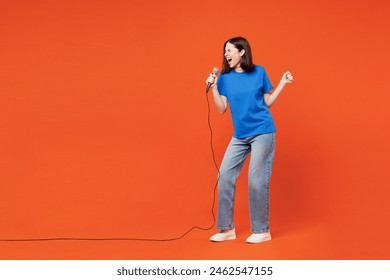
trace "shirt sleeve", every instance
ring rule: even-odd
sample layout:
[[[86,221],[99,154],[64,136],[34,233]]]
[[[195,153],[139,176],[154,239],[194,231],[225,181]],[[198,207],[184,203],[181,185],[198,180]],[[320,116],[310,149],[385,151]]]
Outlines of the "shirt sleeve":
[[[265,70],[264,69],[263,82],[263,94],[270,92],[273,88],[273,87]]]
[[[224,87],[224,78],[222,74],[218,77],[217,83],[218,93],[219,91],[220,95],[226,96],[226,93]]]

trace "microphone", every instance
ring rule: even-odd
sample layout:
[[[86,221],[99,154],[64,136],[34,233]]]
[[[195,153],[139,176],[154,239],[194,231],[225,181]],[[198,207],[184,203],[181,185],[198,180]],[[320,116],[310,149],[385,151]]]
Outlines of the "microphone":
[[[212,73],[213,75],[217,75],[219,73],[219,69],[218,67],[214,67],[212,71]],[[209,82],[208,83],[206,89],[206,94],[207,94],[212,84]]]

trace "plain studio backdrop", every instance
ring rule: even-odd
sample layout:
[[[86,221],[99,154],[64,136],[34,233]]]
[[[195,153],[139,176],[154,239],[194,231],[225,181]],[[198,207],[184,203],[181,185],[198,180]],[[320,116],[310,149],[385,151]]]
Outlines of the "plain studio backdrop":
[[[251,246],[244,243],[250,232],[246,180],[247,164],[238,181],[235,217],[238,239],[220,245],[207,240],[216,231],[194,231],[177,242],[98,241],[0,242],[0,258],[8,259],[389,259],[390,212],[389,195],[389,95],[390,4],[386,1],[257,1],[175,1],[107,1],[16,0],[0,2],[0,239],[63,237],[101,238],[122,237],[147,238],[169,238],[179,236],[194,225],[208,227],[212,224],[211,207],[217,172],[212,162],[205,90],[205,81],[214,66],[221,66],[223,42],[230,37],[244,36],[251,42],[255,63],[264,66],[275,88],[285,70],[291,71],[295,79],[293,85],[287,85],[279,100],[271,109],[277,128],[277,146],[271,186],[271,225],[273,241]],[[219,164],[232,134],[230,114],[219,115],[212,106],[211,113],[216,159]]]

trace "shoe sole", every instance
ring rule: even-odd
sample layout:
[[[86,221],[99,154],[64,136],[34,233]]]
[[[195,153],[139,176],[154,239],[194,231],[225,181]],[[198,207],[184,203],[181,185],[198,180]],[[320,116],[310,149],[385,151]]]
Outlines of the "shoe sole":
[[[272,239],[271,236],[270,236],[254,241],[245,241],[249,244],[255,244],[271,240]]]
[[[236,238],[236,236],[230,236],[226,237],[227,238],[220,240],[222,239],[216,239],[214,240],[210,238],[210,241],[215,242],[221,242],[231,240],[235,240]]]

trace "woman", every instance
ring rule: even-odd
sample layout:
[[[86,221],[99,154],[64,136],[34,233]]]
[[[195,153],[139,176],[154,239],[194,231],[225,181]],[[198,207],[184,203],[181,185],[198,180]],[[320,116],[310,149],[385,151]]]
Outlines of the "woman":
[[[232,117],[234,132],[232,139],[225,153],[220,169],[218,185],[218,213],[217,228],[220,232],[212,236],[209,240],[217,242],[236,239],[233,219],[236,181],[247,156],[251,153],[248,176],[249,202],[252,235],[247,238],[246,243],[259,243],[271,239],[269,224],[269,185],[275,148],[275,127],[273,119],[268,108],[274,104],[286,84],[292,83],[293,78],[290,72],[284,73],[277,88],[271,94],[270,92],[273,88],[263,66],[253,65],[251,49],[248,41],[240,36],[225,41],[224,48],[223,68],[218,79],[215,74],[211,74],[205,82],[211,84],[214,103],[217,110],[221,114],[225,113],[229,104]]]

